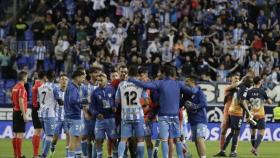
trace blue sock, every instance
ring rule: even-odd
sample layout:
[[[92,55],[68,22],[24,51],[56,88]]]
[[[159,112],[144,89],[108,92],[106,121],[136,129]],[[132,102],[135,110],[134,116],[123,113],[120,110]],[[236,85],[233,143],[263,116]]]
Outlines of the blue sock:
[[[162,154],[163,158],[168,158],[168,151],[169,153],[168,142],[166,141],[162,141]]]
[[[124,154],[125,146],[126,148],[126,143],[124,141],[120,141],[118,147],[118,156],[122,158]]]
[[[46,136],[45,141],[44,148],[42,154],[43,157],[46,157],[51,146],[52,138],[52,136]]]
[[[83,155],[84,156],[88,156],[88,145],[87,140],[83,140],[85,141],[81,141],[81,147]]]
[[[43,153],[43,149],[45,148],[45,140],[46,136],[44,135],[42,140],[41,149],[41,153]]]
[[[176,150],[178,158],[184,158],[183,149],[182,142],[181,141],[177,141],[176,144]]]
[[[95,158],[97,157],[96,144],[94,142],[92,145],[92,157]]]
[[[71,151],[69,150],[68,154],[68,158],[75,158],[75,151]]]
[[[102,158],[102,146],[101,148],[97,148],[97,158]]]
[[[153,156],[153,149],[147,148],[148,158],[152,158]]]
[[[70,156],[69,155],[69,146],[66,146],[65,150],[66,154],[66,157]]]
[[[137,158],[144,158],[144,142],[138,142],[137,145]]]

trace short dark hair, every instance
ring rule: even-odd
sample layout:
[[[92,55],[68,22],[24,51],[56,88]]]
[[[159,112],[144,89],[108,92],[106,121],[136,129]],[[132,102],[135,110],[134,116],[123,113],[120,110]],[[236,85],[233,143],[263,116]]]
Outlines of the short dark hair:
[[[44,78],[46,76],[46,72],[44,71],[39,71],[38,74],[38,79],[40,79],[40,80]]]
[[[119,68],[120,71],[120,69],[124,69],[129,68],[125,65],[121,65]]]
[[[68,77],[67,74],[63,73],[61,75],[60,73],[60,78],[63,77]]]
[[[253,78],[253,81],[255,85],[260,83],[261,79],[262,80],[260,76],[257,76]]]
[[[88,73],[95,73],[97,71],[102,71],[102,68],[98,66],[94,66],[90,68],[89,67]]]
[[[250,87],[252,84],[252,77],[250,76],[245,76],[243,80],[243,84],[247,87]]]
[[[131,66],[129,69],[128,75],[132,77],[134,77],[138,75],[138,68],[135,66]]]
[[[29,74],[25,71],[20,71],[18,75],[18,80],[22,81],[24,78],[25,77]]]
[[[234,73],[230,76],[232,77],[237,76],[241,76],[239,72],[235,73]]]
[[[81,66],[77,67],[76,71],[85,71],[85,68]]]
[[[188,75],[187,77],[186,75],[186,79],[190,80],[194,82],[197,80],[197,76],[192,75]]]
[[[91,76],[88,74],[87,74],[85,79],[88,81],[92,80],[91,79]]]
[[[46,74],[48,80],[52,82],[55,78],[55,72],[52,70],[48,70]]]
[[[144,73],[148,73],[148,69],[145,67],[141,67],[140,69],[139,67],[138,73],[140,74]]]
[[[163,70],[164,73],[166,77],[175,77],[176,75],[176,68],[175,68],[171,66],[165,66]]]
[[[74,71],[72,75],[72,79],[76,79],[74,78],[85,75],[82,71],[76,71],[78,70]]]

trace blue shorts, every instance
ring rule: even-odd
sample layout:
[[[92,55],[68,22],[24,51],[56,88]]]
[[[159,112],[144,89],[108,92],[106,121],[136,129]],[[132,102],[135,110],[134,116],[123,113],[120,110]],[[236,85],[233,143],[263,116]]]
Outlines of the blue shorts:
[[[205,140],[207,133],[207,125],[202,123],[199,123],[199,124],[191,126],[192,136],[192,141],[194,141],[198,138],[204,138]]]
[[[90,136],[94,137],[95,127],[95,120],[87,120],[85,119],[81,121],[83,122],[82,129],[82,133],[80,133],[84,136]]]
[[[257,122],[256,126],[255,126],[251,124],[250,123],[250,128],[253,129],[259,129],[260,130],[265,129],[266,124],[265,119],[257,119],[259,120],[255,119],[253,119]]]
[[[69,126],[69,134],[75,136],[80,136],[81,134],[81,130],[82,126],[81,124],[81,120],[78,120],[68,119],[67,122]]]
[[[49,117],[47,118],[43,118],[43,122],[42,120],[43,124],[44,128],[43,127],[45,135],[49,136],[53,136],[55,131],[56,123],[55,118],[53,117]]]
[[[182,126],[183,126],[181,130],[181,134],[185,139],[188,135],[188,129],[187,124],[183,124]]]
[[[145,126],[144,119],[141,119],[136,121],[132,121],[122,120],[121,123],[121,138],[128,138],[134,136],[139,138],[140,137],[144,137],[145,135]]]
[[[177,116],[161,116],[158,118],[159,132],[159,138],[162,139],[175,138],[179,138],[180,136],[179,119]]]
[[[66,120],[58,120],[60,121],[56,121],[56,126],[54,134],[56,135],[60,135],[62,132],[62,128],[64,131],[64,133],[68,133],[69,132],[69,128],[67,124]]]
[[[243,117],[239,116],[234,116],[230,115],[229,117],[230,127],[231,129],[236,130],[240,130],[243,120]]]
[[[109,119],[98,120],[98,119],[96,120],[95,129],[95,138],[98,139],[105,139],[107,134],[107,137],[111,139],[115,139],[117,138],[116,129],[115,118],[107,118]]]

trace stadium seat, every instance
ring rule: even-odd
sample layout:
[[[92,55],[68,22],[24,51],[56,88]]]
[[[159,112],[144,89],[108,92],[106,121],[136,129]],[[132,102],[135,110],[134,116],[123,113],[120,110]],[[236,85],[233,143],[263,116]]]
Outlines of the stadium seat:
[[[9,80],[6,80],[4,85],[5,89],[10,89],[16,84],[16,80],[11,80],[13,79]]]
[[[23,56],[17,60],[17,64],[19,68],[20,69],[21,69],[25,66],[28,65],[28,57],[24,56]]]
[[[35,64],[35,60],[34,56],[29,56],[28,59],[28,68],[31,69],[33,68]]]

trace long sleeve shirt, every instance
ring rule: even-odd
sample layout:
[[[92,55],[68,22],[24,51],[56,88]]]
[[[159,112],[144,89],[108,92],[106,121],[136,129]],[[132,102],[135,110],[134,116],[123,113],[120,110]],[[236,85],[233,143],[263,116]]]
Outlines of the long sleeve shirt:
[[[91,96],[91,101],[90,112],[95,116],[99,115],[97,114],[102,114],[105,119],[108,118],[113,118],[115,117],[115,113],[112,112],[112,108],[115,107],[115,91],[113,87],[109,86],[104,86],[106,87],[99,87],[95,90],[93,92]]]
[[[77,120],[80,120],[81,118],[81,114],[82,104],[81,100],[82,96],[80,96],[80,87],[76,85],[72,82],[70,82],[67,87],[64,97],[64,104],[65,118]]]
[[[158,116],[178,116],[179,112],[179,108],[181,95],[181,92],[188,94],[193,94],[197,92],[197,89],[193,89],[185,86],[183,82],[174,80],[170,78],[165,78],[167,79],[148,82],[142,82],[137,80],[131,79],[130,81],[141,87],[153,90],[157,90],[159,94],[159,103],[160,107],[158,112]]]
[[[184,95],[183,99],[184,101],[182,102],[189,101],[193,104],[195,104],[194,109],[186,111],[188,112],[188,120],[189,118],[190,125],[197,125],[199,123],[207,123],[207,115],[206,111],[207,103],[206,97],[202,90],[198,85],[197,87],[194,87],[199,91],[195,94],[189,95]]]

